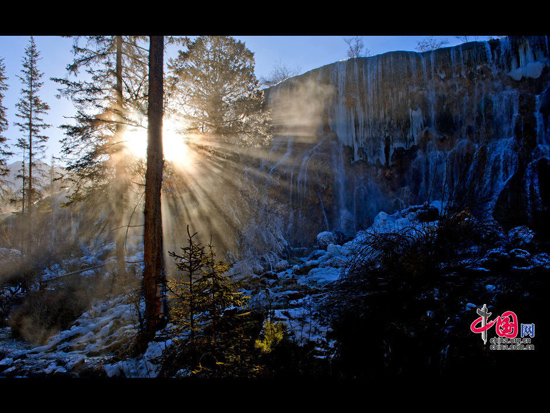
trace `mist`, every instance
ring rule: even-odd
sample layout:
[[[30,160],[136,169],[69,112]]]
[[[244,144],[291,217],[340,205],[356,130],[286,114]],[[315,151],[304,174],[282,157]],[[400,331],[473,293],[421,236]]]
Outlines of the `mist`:
[[[191,99],[194,76],[182,76],[186,93],[167,95],[163,134],[162,217],[164,272],[154,276],[180,285],[178,293],[156,290],[166,312],[166,324],[139,351],[135,341],[144,327],[144,213],[147,124],[138,107],[126,114],[132,121],[119,136],[110,123],[94,139],[97,146],[72,167],[60,168],[55,186],[44,176],[43,191],[31,210],[24,210],[16,187],[0,221],[0,344],[0,376],[28,375],[86,377],[252,378],[289,377],[374,378],[405,375],[470,373],[477,366],[503,366],[499,351],[490,351],[470,327],[483,303],[495,314],[513,309],[524,323],[543,322],[535,307],[542,303],[549,268],[548,187],[550,64],[547,38],[524,37],[471,43],[419,53],[401,52],[343,60],[288,79],[225,106],[221,86],[206,76],[199,86],[209,85],[213,98],[204,108]],[[173,254],[189,252],[189,234],[198,245],[213,247],[220,262],[211,263],[208,250],[196,250],[196,268],[177,264]]]

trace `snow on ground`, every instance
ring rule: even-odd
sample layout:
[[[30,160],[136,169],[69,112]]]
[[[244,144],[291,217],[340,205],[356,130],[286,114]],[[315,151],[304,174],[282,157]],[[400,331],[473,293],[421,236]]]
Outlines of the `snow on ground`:
[[[0,377],[59,375],[67,376],[154,377],[158,375],[159,365],[155,361],[170,344],[170,340],[152,342],[145,353],[137,357],[129,355],[127,351],[138,330],[139,321],[134,293],[128,293],[109,297],[96,303],[73,323],[71,327],[52,336],[44,346],[35,346],[10,338],[9,328],[0,329]],[[325,232],[318,235],[319,246],[303,258],[292,257],[277,263],[271,271],[267,271],[258,277],[260,287],[246,292],[253,294],[249,305],[271,308],[273,320],[283,322],[298,343],[315,342],[320,346],[325,339],[327,329],[314,316],[314,299],[322,295],[331,284],[339,279],[349,259],[356,254],[361,244],[373,231],[388,232],[410,229],[414,230],[426,225],[434,225],[435,221],[428,222],[417,219],[421,207],[416,206],[391,214],[380,212],[369,229],[359,232],[354,239],[340,245],[333,242],[337,239]],[[525,227],[518,227],[508,232],[508,238],[515,248],[496,247],[475,263],[480,271],[486,271],[495,260],[508,260],[519,270],[540,266],[550,269],[550,255],[543,253],[531,254],[523,248],[531,243],[533,236],[532,231]],[[141,251],[135,250],[129,254],[129,261],[139,261],[143,259]],[[497,292],[501,286],[497,284],[486,284],[487,291]],[[440,203],[432,203],[431,207],[441,211]],[[89,264],[97,263],[92,257],[88,257]]]
[[[110,297],[97,302],[74,322],[71,327],[52,336],[45,345],[35,346],[9,338],[9,329],[1,329],[0,337],[0,376],[81,375],[102,375],[110,377],[156,377],[159,366],[155,361],[171,342],[153,341],[145,353],[140,357],[121,356],[131,344],[138,330],[139,321],[135,300],[131,294]],[[415,225],[415,213],[413,208],[390,215],[382,212],[378,215],[370,229],[359,233],[356,238],[342,245],[336,244],[338,238],[328,231],[318,235],[318,249],[314,249],[308,256],[294,260],[293,265],[287,260],[282,260],[274,266],[275,270],[261,276],[266,284],[266,289],[255,293],[251,300],[251,305],[272,306],[274,320],[284,322],[296,341],[300,343],[311,341],[321,344],[325,340],[326,328],[313,315],[313,297],[338,280],[349,257],[355,253],[357,245],[368,235],[368,231],[392,231]],[[100,257],[115,247],[109,244],[94,251],[87,250],[83,258],[78,259],[78,265],[101,265]],[[127,261],[140,262],[143,258],[141,250],[133,250],[128,253]],[[61,274],[53,269],[51,276]]]

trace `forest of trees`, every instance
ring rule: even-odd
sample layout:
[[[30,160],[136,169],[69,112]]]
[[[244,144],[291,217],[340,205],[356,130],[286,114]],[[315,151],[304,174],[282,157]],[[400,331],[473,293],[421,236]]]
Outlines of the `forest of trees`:
[[[202,229],[199,219],[214,223],[217,217],[208,216],[218,213],[232,233],[226,237],[244,240],[254,229],[237,225],[241,221],[229,217],[233,211],[253,216],[261,207],[242,208],[242,202],[251,202],[257,187],[245,175],[246,164],[260,161],[250,156],[249,148],[260,148],[270,142],[271,127],[259,83],[254,74],[254,57],[244,44],[227,36],[200,36],[194,39],[157,36],[89,36],[74,38],[73,49],[74,61],[67,65],[67,76],[50,79],[58,84],[59,95],[73,102],[76,113],[62,128],[64,132],[60,157],[64,165],[64,175],[55,179],[60,194],[40,191],[36,165],[43,156],[48,139],[42,132],[49,127],[42,119],[51,107],[40,99],[41,77],[40,54],[32,37],[25,52],[21,80],[23,84],[18,110],[20,137],[15,146],[23,158],[23,167],[18,176],[22,181],[20,206],[4,224],[4,246],[21,251],[19,263],[2,281],[2,314],[6,315],[17,306],[32,311],[52,292],[46,292],[41,273],[75,254],[85,237],[114,243],[115,259],[114,278],[119,285],[130,281],[139,287],[144,306],[140,333],[136,339],[136,351],[144,351],[148,343],[169,319],[182,326],[189,316],[181,313],[181,305],[168,306],[169,296],[181,297],[182,284],[167,283],[167,259],[185,260],[169,249],[186,239],[183,222]],[[245,301],[231,297],[238,292],[225,281],[226,265],[214,262],[214,248],[211,242],[200,250],[199,273],[211,268],[206,278],[224,291],[220,297],[213,295],[211,316],[219,319],[227,306],[245,306]],[[185,141],[194,155],[194,170],[183,172],[163,155],[163,125],[167,117],[178,120],[179,140]],[[142,233],[143,262],[137,281],[128,271],[127,243],[130,229]],[[72,299],[69,293],[48,309],[45,324],[73,320],[86,305],[66,305]],[[6,160],[12,153],[2,133],[8,126],[0,94],[0,177],[7,173]],[[131,136],[124,133],[133,128],[147,131],[147,153],[143,159],[131,152]],[[220,188],[225,189],[229,209],[225,211],[203,210],[199,198],[221,197]],[[197,211],[193,216],[186,210],[182,215],[162,216],[174,208],[184,209],[188,203]],[[180,48],[179,54],[165,64],[166,45]],[[0,64],[0,92],[7,90],[4,66]],[[180,221],[178,230],[163,229],[163,221]],[[169,246],[163,241],[167,233],[176,241]],[[209,232],[201,235],[219,240],[211,227]],[[225,177],[211,171],[216,168],[226,169]],[[53,233],[57,230],[66,234],[63,242]],[[213,321],[212,328],[217,332],[222,324]],[[201,302],[211,293],[203,290]],[[191,345],[198,345],[192,334]],[[236,325],[227,318],[224,324]]]

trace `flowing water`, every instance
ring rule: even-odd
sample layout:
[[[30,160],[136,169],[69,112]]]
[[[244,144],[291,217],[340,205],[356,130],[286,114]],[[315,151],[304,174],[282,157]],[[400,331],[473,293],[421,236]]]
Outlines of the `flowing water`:
[[[460,193],[456,187],[467,183],[489,199],[487,204],[492,207],[506,183],[524,162],[528,163],[548,155],[548,115],[540,112],[541,103],[548,87],[549,48],[546,36],[470,43],[423,53],[409,52],[393,52],[371,57],[346,60],[322,67],[286,81],[269,90],[269,98],[278,132],[277,145],[269,171],[282,179],[281,198],[289,200],[288,236],[294,244],[310,244],[318,232],[335,229],[350,233],[356,228],[368,225],[377,213],[383,210],[387,212],[408,205],[451,196],[449,192]]]

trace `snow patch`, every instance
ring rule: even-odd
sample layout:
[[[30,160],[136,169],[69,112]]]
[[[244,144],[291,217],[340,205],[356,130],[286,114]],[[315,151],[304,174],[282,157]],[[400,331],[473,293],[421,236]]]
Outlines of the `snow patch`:
[[[320,285],[324,285],[334,281],[338,280],[341,272],[339,268],[329,267],[320,267],[312,269],[308,274],[307,277],[302,277],[298,282],[303,285],[306,285],[312,282]]]

